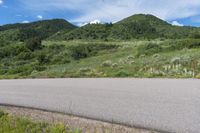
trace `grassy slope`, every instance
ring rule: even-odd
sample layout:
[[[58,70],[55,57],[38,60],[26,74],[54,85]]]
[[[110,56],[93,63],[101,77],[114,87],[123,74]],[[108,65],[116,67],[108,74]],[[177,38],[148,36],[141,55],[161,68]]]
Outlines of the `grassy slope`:
[[[97,55],[91,57],[85,58],[78,60],[73,60],[69,63],[65,64],[54,65],[48,66],[47,70],[37,73],[32,74],[30,77],[175,77],[173,78],[182,77],[198,77],[200,73],[200,58],[199,54],[200,48],[192,48],[190,49],[186,48],[162,51],[157,54],[143,55],[142,54],[138,56],[138,46],[145,45],[149,43],[148,41],[137,41],[135,42],[123,42],[119,43],[111,42],[120,46],[118,49],[104,50],[100,51]],[[161,41],[153,41],[150,43],[157,43],[163,45]],[[166,43],[163,47],[166,47],[171,44]]]
[[[64,124],[60,124],[52,125],[45,123],[40,123],[32,122],[31,120],[23,118],[18,118],[11,116],[0,110],[0,132],[3,133],[80,133],[80,131],[78,130],[74,131],[69,129],[69,128],[64,126]]]
[[[192,40],[184,39],[186,40],[170,40],[160,41],[156,40],[152,41],[143,41],[121,42],[82,42],[77,41],[67,42],[43,42],[44,48],[41,50],[36,51],[31,54],[37,56],[25,61],[21,60],[17,60],[21,55],[16,56],[1,60],[3,61],[8,61],[9,60],[11,67],[5,68],[6,62],[0,65],[2,70],[7,69],[7,72],[0,74],[0,78],[23,78],[27,77],[31,78],[46,77],[162,77],[185,78],[198,78],[200,75],[200,40],[196,39]],[[84,56],[77,60],[71,57],[71,48],[77,48],[81,51],[85,51],[86,48],[90,48],[91,52],[86,56]],[[41,64],[37,62],[41,59],[40,55],[42,52],[45,56],[44,57],[50,62]],[[36,64],[45,69],[36,69],[32,64]],[[80,50],[80,46],[87,46]],[[107,47],[104,49],[106,45],[111,47]],[[114,47],[113,46],[117,45],[117,47]],[[100,49],[97,47],[101,46]],[[24,65],[17,65],[22,64]]]

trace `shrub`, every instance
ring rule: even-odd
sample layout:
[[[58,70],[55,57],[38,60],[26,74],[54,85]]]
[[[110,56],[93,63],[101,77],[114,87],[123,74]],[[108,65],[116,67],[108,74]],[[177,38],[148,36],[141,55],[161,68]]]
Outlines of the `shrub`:
[[[117,63],[113,63],[112,66],[113,68],[118,67],[118,64]]]
[[[91,48],[85,45],[79,45],[77,46],[72,46],[70,47],[71,55],[75,60],[78,60],[82,58],[85,58],[91,55]]]
[[[25,45],[29,50],[34,51],[38,49],[41,49],[42,47],[42,43],[41,39],[37,38],[32,38],[26,41]]]
[[[44,66],[34,66],[34,70],[38,71],[42,71],[46,70],[46,67]]]
[[[129,75],[129,73],[125,71],[121,71],[117,72],[114,76],[121,77],[128,77]]]
[[[181,58],[179,57],[175,57],[171,59],[171,63],[175,64],[179,64],[181,60]]]
[[[44,53],[39,53],[37,57],[37,61],[38,60],[40,64],[46,64],[50,62],[50,60],[49,56]]]
[[[194,31],[196,32],[191,32],[189,36],[190,38],[199,39],[200,37],[200,32]]]
[[[82,58],[86,58],[97,54],[99,51],[104,50],[114,49],[118,47],[117,45],[105,44],[92,44],[88,43],[90,44],[79,44],[75,46],[70,46],[69,49],[71,53],[71,56],[76,60],[78,60]]]
[[[194,48],[199,48],[200,46],[200,41],[196,42],[193,42],[188,45],[188,47],[189,49]]]
[[[162,51],[162,47],[158,44],[154,43],[150,43],[146,45],[140,45],[137,50],[137,54],[138,56],[143,55],[151,55]]]
[[[20,60],[31,60],[29,59],[33,58],[33,56],[31,52],[22,52],[16,57]]]
[[[0,118],[6,115],[8,114],[4,112],[5,111],[0,110]]]

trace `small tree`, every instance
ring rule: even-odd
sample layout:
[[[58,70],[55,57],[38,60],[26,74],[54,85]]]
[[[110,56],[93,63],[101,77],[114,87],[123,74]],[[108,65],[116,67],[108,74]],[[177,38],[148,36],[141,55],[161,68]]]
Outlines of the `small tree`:
[[[40,38],[32,38],[28,40],[27,39],[25,46],[26,44],[26,46],[29,50],[34,51],[38,49],[41,49],[42,47],[42,42]]]
[[[199,39],[200,37],[200,32],[196,31],[192,32],[191,32],[189,36],[190,38]]]

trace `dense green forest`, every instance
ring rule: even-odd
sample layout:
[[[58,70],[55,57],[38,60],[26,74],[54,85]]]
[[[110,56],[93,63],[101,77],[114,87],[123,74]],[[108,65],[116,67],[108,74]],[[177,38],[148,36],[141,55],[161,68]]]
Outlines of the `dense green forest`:
[[[183,26],[184,27],[174,26],[152,15],[137,14],[127,18],[114,24],[110,23],[100,24],[89,24],[81,27],[77,27],[70,23],[61,19],[47,20],[24,24],[13,24],[0,26],[0,78],[31,78],[62,77],[162,77],[185,78],[200,78],[200,28]]]

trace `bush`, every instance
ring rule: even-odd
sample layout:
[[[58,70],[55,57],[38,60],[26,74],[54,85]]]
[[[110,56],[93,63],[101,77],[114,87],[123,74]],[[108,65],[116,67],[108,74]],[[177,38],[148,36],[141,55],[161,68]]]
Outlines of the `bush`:
[[[33,58],[33,56],[31,52],[22,52],[16,57],[20,60],[31,60],[29,59]]]
[[[191,32],[189,36],[190,38],[199,39],[200,39],[200,32],[194,31],[196,32]]]
[[[29,50],[34,51],[42,48],[42,42],[40,38],[33,38],[28,40],[27,40],[25,44],[25,45]]]
[[[49,56],[44,53],[39,53],[37,57],[37,61],[38,60],[40,64],[46,64],[50,62],[50,60]]]
[[[199,48],[200,48],[200,40],[198,39],[187,39],[183,40],[174,40],[176,41],[172,40],[174,41],[164,42],[162,45],[164,46],[162,51],[168,52],[171,51],[186,49]]]
[[[76,60],[78,60],[82,58],[85,58],[96,55],[99,51],[104,50],[115,49],[119,46],[116,45],[106,44],[77,44],[79,45],[69,47],[70,53],[71,51],[71,56]]]
[[[151,55],[162,51],[162,47],[158,44],[154,43],[150,43],[146,45],[142,45],[138,47],[137,51],[138,53],[137,54],[138,56],[143,55]]]
[[[119,77],[128,77],[129,75],[129,73],[125,71],[121,71],[117,72],[114,76]]]
[[[8,114],[4,112],[5,111],[0,110],[0,118],[6,115]]]
[[[79,46],[74,46],[70,47],[71,55],[75,60],[78,60],[82,58],[85,58],[91,55],[92,49],[91,51],[91,47],[84,45],[77,45]]]

